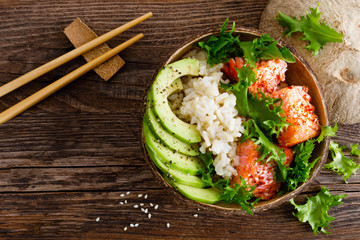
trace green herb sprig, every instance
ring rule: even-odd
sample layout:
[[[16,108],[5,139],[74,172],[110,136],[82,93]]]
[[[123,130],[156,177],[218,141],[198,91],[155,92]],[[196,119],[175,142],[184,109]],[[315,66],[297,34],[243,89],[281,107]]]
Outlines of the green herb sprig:
[[[232,29],[229,31],[225,31],[229,21],[228,17],[223,24],[220,29],[220,35],[216,37],[212,36],[205,42],[198,42],[199,47],[203,49],[207,52],[208,56],[207,64],[212,65],[228,61],[232,57],[244,57],[245,61],[251,66],[252,66],[255,70],[256,66],[255,62],[261,60],[277,59],[281,59],[292,63],[296,61],[288,48],[284,47],[279,49],[277,46],[278,42],[271,37],[267,34],[265,34],[258,38],[256,38],[252,41],[240,41],[238,36],[234,37],[233,34],[235,30],[235,22],[233,22]]]
[[[342,42],[343,34],[339,33],[335,30],[331,28],[327,25],[324,22],[320,23],[320,18],[321,14],[318,8],[319,3],[316,8],[310,8],[310,13],[307,13],[306,16],[300,16],[300,21],[295,17],[291,17],[279,11],[279,18],[275,18],[279,23],[285,30],[283,34],[289,37],[292,33],[299,32],[303,33],[304,37],[300,40],[308,41],[308,45],[304,48],[313,53],[314,56],[318,55],[320,49],[323,49],[323,46],[328,42]]]

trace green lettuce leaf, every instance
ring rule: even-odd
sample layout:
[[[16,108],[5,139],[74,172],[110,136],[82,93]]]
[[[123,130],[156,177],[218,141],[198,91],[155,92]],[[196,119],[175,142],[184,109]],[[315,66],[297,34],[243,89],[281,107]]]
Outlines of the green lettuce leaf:
[[[324,22],[320,23],[320,18],[321,14],[318,8],[319,4],[315,9],[310,8],[310,13],[307,13],[306,16],[301,16],[299,21],[296,17],[291,18],[289,15],[284,14],[279,11],[279,17],[275,18],[279,23],[285,30],[283,33],[284,35],[289,36],[295,32],[302,32],[304,37],[300,40],[308,41],[308,45],[304,48],[313,53],[314,56],[318,55],[319,50],[328,42],[342,42],[343,34],[339,33],[335,30],[331,28],[327,25]]]
[[[231,91],[236,97],[236,107],[240,116],[247,117],[249,116],[248,89],[248,87],[252,85],[256,80],[255,78],[255,74],[251,69],[249,66],[243,66],[240,70],[236,69],[238,75],[239,81],[233,85],[229,84],[222,84],[221,86],[224,90],[229,91]]]
[[[319,143],[323,141],[325,137],[330,136],[336,136],[336,133],[338,129],[337,123],[333,126],[335,127],[327,126],[321,126],[321,132],[316,141]]]
[[[356,147],[358,147],[358,144],[354,144],[352,145],[351,146],[351,150],[350,154],[353,156],[357,156],[360,157],[360,150]]]
[[[314,139],[310,139],[305,142],[296,145],[294,149],[294,154],[295,158],[294,159],[295,167],[294,167],[288,171],[287,180],[286,178],[287,188],[289,190],[294,190],[298,187],[299,183],[302,183],[309,179],[311,170],[320,158],[320,157],[311,162],[309,162],[309,160],[315,147],[315,141]]]
[[[248,88],[256,81],[255,77],[255,73],[251,70],[250,66],[243,66],[240,70],[236,69],[238,76],[239,81],[233,85],[229,84],[222,84],[221,86],[224,90],[232,92],[236,97],[236,107],[240,116],[244,117],[248,117],[254,119],[260,128],[265,131],[266,135],[270,136],[274,134],[278,137],[279,133],[286,127],[290,125],[286,120],[286,116],[282,107],[282,100],[269,97],[260,91],[259,90],[259,94],[255,95],[248,93]]]
[[[347,196],[345,194],[334,196],[330,194],[328,188],[322,187],[321,191],[315,196],[307,197],[307,203],[303,205],[296,205],[293,199],[290,200],[290,202],[295,208],[298,212],[292,214],[295,216],[302,222],[308,222],[313,230],[314,234],[317,234],[318,232],[329,233],[324,227],[328,228],[330,222],[335,218],[328,215],[328,211],[330,207],[335,206],[342,204],[342,199]]]
[[[344,180],[347,184],[347,180],[352,174],[356,174],[356,171],[360,168],[360,164],[356,164],[353,160],[345,157],[342,151],[345,147],[346,146],[341,146],[333,141],[330,141],[330,146],[329,148],[331,155],[333,161],[325,165],[324,168],[326,168],[332,170],[336,172],[340,175],[343,174],[344,176]]]

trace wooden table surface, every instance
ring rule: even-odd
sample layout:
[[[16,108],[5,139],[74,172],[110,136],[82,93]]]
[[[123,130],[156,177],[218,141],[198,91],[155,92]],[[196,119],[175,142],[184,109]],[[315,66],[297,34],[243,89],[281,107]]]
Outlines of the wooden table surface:
[[[300,223],[292,214],[293,207],[289,203],[255,216],[231,216],[209,213],[202,209],[198,210],[174,198],[159,185],[145,163],[140,145],[140,124],[143,95],[157,66],[188,37],[209,28],[217,29],[227,17],[241,25],[258,28],[260,16],[266,4],[267,0],[223,1],[192,1],[188,0],[168,1],[153,0],[133,1],[68,0],[64,1],[0,0],[0,83],[4,84],[21,75],[73,49],[63,32],[64,28],[77,17],[81,18],[99,35],[150,11],[154,13],[153,17],[108,42],[113,47],[140,32],[146,37],[120,54],[127,64],[110,81],[104,82],[94,72],[90,72],[19,116],[0,126],[0,239],[186,239],[315,239],[309,224]],[[347,185],[343,182],[342,177],[324,169],[314,184],[298,197],[296,201],[302,201],[307,194],[315,193],[323,186],[329,188],[332,194],[347,194],[343,204],[331,209],[329,214],[336,218],[330,225],[332,229],[330,235],[320,234],[315,238],[344,239],[360,239],[360,184],[358,176],[351,176]],[[0,109],[4,110],[86,62],[80,57],[0,99]],[[347,146],[360,141],[359,124],[339,127],[338,136],[335,140]],[[141,208],[152,214],[150,220]],[[132,207],[141,203],[145,205],[138,208]],[[131,223],[139,226],[131,228]]]

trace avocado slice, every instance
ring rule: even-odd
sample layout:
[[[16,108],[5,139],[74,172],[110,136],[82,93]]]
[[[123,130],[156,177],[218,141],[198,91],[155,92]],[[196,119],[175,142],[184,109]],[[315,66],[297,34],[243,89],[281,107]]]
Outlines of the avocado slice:
[[[153,112],[153,106],[152,91],[151,89],[148,95],[145,117],[149,124],[149,126],[158,139],[166,146],[171,149],[188,156],[195,156],[199,155],[198,146],[197,144],[189,144],[181,141],[177,138],[164,129],[161,125]],[[182,90],[182,85],[181,80],[178,78],[171,84],[169,89],[167,89],[168,93],[168,96],[177,90]]]
[[[214,187],[210,188],[198,188],[190,186],[188,186],[172,180],[167,177],[168,176],[163,176],[171,185],[187,198],[200,202],[211,204],[218,203],[221,199],[221,193],[215,188]]]
[[[201,136],[197,129],[195,125],[189,124],[181,120],[174,114],[169,106],[167,98],[167,90],[173,81],[176,79],[186,75],[197,76],[199,73],[199,61],[195,59],[182,59],[166,66],[160,70],[152,86],[152,95],[154,102],[154,110],[155,114],[160,118],[161,123],[169,132],[182,141],[188,143],[197,143],[201,141]]]
[[[184,174],[181,172],[166,166],[163,162],[159,160],[155,152],[153,152],[151,148],[146,144],[145,145],[148,153],[150,157],[153,161],[157,168],[159,169],[170,178],[179,183],[190,186],[200,188],[206,187],[207,185],[197,176],[192,175]]]
[[[146,145],[154,152],[160,161],[172,168],[182,172],[182,173],[187,174],[195,175],[199,174],[203,166],[201,159],[193,156],[187,156],[170,149],[161,144],[160,140],[156,139],[156,138],[150,129],[144,117],[143,122],[143,127]]]

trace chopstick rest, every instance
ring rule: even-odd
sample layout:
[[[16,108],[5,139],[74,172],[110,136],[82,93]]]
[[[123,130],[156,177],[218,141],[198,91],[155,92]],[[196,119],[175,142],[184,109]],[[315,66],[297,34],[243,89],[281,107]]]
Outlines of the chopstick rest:
[[[86,43],[98,37],[96,33],[92,30],[79,18],[77,18],[68,26],[64,30],[65,35],[66,35],[73,45],[77,48]],[[116,55],[104,63],[93,69],[100,77],[106,81],[110,79],[125,63],[123,59],[118,55]],[[100,45],[81,55],[85,58],[85,60],[88,62],[103,54],[111,49],[106,43]]]
[[[111,31],[106,33],[99,37],[73,50],[45,64],[23,75],[0,87],[0,97],[1,97],[14,90],[35,79],[52,70],[73,59],[79,56],[97,46],[107,41],[121,33],[143,21],[152,16],[151,12],[146,14],[123,25]]]

